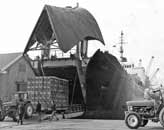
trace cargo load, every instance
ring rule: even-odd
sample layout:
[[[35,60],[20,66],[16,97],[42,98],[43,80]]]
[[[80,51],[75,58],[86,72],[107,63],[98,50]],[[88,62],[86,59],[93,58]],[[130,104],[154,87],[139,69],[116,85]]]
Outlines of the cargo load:
[[[68,100],[69,96],[68,80],[63,79],[53,76],[41,76],[37,77],[28,79],[28,83],[27,87],[28,97],[31,101],[35,110],[36,106],[36,105],[38,101],[41,103],[43,111],[44,110],[51,110],[51,107],[53,103],[53,100],[56,105],[56,109],[59,110],[65,110],[67,109],[69,104]]]

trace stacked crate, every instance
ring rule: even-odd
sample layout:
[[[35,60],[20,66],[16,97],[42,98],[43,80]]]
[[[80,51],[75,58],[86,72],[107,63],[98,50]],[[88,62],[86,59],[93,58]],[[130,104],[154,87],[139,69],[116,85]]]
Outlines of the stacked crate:
[[[68,80],[67,80],[52,76],[39,76],[41,77],[37,77],[28,79],[28,83],[27,88],[28,96],[32,103],[35,108],[38,100],[42,105],[42,109],[50,109],[52,105],[52,101],[54,101],[56,105],[57,109],[65,109],[68,105],[68,98],[69,94],[68,89]]]

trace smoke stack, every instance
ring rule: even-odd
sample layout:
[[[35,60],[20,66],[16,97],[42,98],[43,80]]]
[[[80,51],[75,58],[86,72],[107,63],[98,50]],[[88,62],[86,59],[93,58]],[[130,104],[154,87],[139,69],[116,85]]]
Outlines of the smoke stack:
[[[138,67],[142,67],[142,59],[139,59],[139,62]]]

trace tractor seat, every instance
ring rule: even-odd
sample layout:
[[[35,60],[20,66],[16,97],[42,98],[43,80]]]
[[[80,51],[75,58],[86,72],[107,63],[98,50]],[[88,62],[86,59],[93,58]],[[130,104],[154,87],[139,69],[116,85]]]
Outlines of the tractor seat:
[[[155,104],[155,100],[139,100],[137,101],[128,101],[125,103],[129,106],[154,106]]]

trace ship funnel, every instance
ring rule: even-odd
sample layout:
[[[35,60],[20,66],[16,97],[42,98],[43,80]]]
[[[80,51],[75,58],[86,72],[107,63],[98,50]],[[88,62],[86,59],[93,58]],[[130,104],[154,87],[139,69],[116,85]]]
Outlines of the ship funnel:
[[[79,7],[79,3],[77,1],[76,6],[77,9]]]
[[[139,59],[138,67],[142,67],[142,59]]]

